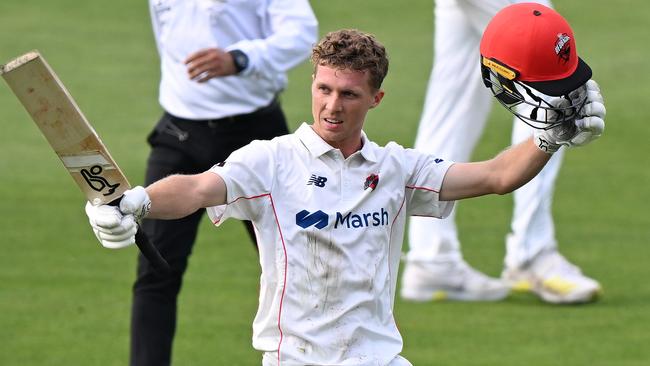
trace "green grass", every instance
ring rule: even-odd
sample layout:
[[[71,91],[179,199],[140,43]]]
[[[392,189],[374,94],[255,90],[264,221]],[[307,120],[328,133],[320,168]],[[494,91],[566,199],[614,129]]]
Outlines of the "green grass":
[[[650,5],[639,0],[575,2],[563,0],[554,4],[572,22],[581,55],[589,62],[603,90],[608,111],[606,133],[594,145],[568,152],[557,184],[554,211],[561,251],[602,283],[606,292],[601,302],[586,306],[550,306],[531,296],[516,294],[503,302],[491,304],[436,303],[414,304],[396,300],[396,317],[406,342],[403,355],[418,365],[646,365],[650,357],[650,302],[649,267],[650,219],[646,205],[650,200],[648,160],[650,77],[648,72],[647,21]],[[134,276],[136,248],[114,251],[102,249],[93,237],[82,209],[84,200],[54,154],[8,88],[0,84],[0,324],[0,365],[123,365],[127,363],[130,290]],[[39,49],[62,78],[133,184],[141,184],[148,148],[143,140],[161,112],[157,104],[158,65],[145,1],[3,0],[0,4],[0,64],[31,49]],[[239,222],[228,222],[217,230],[204,221],[182,292],[174,359],[176,365],[260,365],[260,355],[250,346],[251,326],[257,302],[259,270],[256,256]],[[387,94],[381,106],[369,114],[366,130],[371,138],[383,143],[392,139],[409,146],[414,138],[432,58],[432,2],[359,1],[312,1],[321,25],[321,33],[346,26],[375,32],[390,50],[391,70],[385,84]],[[511,196],[483,198],[462,202],[457,219],[467,261],[494,276],[500,272],[511,209]],[[290,85],[282,98],[292,128],[310,117],[309,87],[311,67],[305,63],[290,73]],[[488,158],[509,144],[510,118],[501,108],[495,108],[488,128],[474,158]]]

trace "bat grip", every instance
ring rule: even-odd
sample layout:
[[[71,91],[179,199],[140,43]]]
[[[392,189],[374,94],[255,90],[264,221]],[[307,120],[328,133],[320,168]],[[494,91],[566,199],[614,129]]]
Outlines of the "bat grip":
[[[146,234],[139,225],[135,237],[136,244],[143,255],[150,263],[153,267],[156,272],[163,274],[168,274],[172,271],[168,263],[162,256],[155,246],[151,242]]]
[[[135,242],[141,253],[149,262],[152,266],[154,270],[160,274],[170,274],[171,269],[167,261],[162,256],[155,246],[151,242],[146,234],[139,224],[135,237]],[[123,196],[108,203],[108,205],[114,206],[118,206]]]

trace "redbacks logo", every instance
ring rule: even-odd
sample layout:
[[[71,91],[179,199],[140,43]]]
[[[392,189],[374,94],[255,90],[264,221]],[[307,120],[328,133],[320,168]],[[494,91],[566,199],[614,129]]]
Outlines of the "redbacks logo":
[[[566,63],[569,61],[571,51],[570,42],[569,42],[571,38],[565,33],[560,33],[556,35],[558,38],[555,44],[554,50],[556,54],[561,62]]]
[[[368,189],[369,188],[372,190],[374,190],[378,184],[379,180],[379,175],[377,174],[370,174],[366,179],[364,185],[364,190]]]

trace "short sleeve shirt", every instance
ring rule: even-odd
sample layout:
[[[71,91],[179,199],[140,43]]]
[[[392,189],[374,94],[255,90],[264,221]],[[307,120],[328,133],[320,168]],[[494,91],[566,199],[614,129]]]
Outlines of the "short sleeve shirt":
[[[280,364],[386,365],[402,351],[402,340],[393,316],[393,303],[405,224],[408,215],[444,217],[451,213],[454,202],[438,200],[443,179],[451,162],[391,143],[382,148],[362,134],[363,147],[347,158],[320,138],[309,125],[303,124],[295,133],[266,141],[255,141],[232,154],[225,162],[216,165],[210,170],[222,177],[227,187],[227,204],[208,208],[209,217],[218,225],[229,217],[253,221],[256,230],[262,270],[259,307],[253,325],[253,347],[264,352],[275,352]]]

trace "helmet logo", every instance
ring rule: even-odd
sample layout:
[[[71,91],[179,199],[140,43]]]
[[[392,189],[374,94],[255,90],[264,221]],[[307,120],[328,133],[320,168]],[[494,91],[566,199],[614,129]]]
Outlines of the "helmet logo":
[[[569,61],[571,48],[569,43],[570,37],[565,33],[560,33],[556,36],[558,37],[554,49],[556,54],[563,63],[567,63]]]

